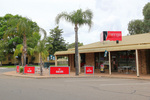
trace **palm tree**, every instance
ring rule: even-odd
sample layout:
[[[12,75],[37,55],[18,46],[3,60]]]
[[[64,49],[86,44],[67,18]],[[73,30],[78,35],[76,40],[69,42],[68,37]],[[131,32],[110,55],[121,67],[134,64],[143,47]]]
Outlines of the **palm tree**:
[[[24,64],[23,62],[24,66],[26,63],[27,47],[27,37],[32,36],[30,35],[34,33],[32,32],[38,32],[39,30],[39,28],[35,22],[31,22],[33,21],[27,18],[13,18],[11,19],[10,19],[8,24],[11,25],[11,28],[7,30],[5,36],[3,37],[8,38],[10,38],[8,37],[13,35],[16,36],[23,37],[23,49],[22,53],[24,61],[23,60]]]
[[[46,57],[47,57],[49,53],[48,52],[48,47],[45,45],[47,45],[46,42],[46,38],[47,40],[46,35],[47,34],[46,31],[42,28],[40,28],[40,32],[44,34],[44,38],[41,40],[39,40],[37,46],[36,45],[34,49],[31,49],[30,53],[32,56],[34,52],[38,52],[40,56],[40,73],[41,71],[40,75],[44,75],[43,74],[42,72],[43,72],[42,69],[42,68],[44,64],[43,62]]]
[[[47,57],[49,53],[48,52],[48,48],[46,46],[46,40],[44,38],[42,41],[41,39],[36,47],[35,46],[36,52],[38,52],[40,55],[40,73],[41,71],[40,75],[42,75],[42,71],[43,73],[42,68],[44,64],[43,65],[43,60]]]
[[[22,44],[18,44],[16,47],[15,51],[14,52],[14,58],[20,54],[21,54],[21,61],[23,67],[23,53],[22,55],[23,51],[23,45]]]
[[[88,25],[90,30],[90,27],[91,29],[92,23],[93,14],[92,11],[89,9],[88,9],[83,12],[82,9],[78,9],[77,11],[73,11],[73,12],[69,14],[65,12],[63,12],[57,15],[56,19],[55,20],[57,24],[58,24],[61,18],[63,18],[67,21],[72,23],[72,24],[76,26],[74,28],[75,32],[75,61],[76,75],[79,75],[79,71],[78,58],[78,27],[84,25]]]

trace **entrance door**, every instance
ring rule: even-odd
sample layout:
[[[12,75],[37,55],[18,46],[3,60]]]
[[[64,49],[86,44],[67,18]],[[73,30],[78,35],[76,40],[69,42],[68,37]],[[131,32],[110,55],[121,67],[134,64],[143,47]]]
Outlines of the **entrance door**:
[[[26,57],[26,64],[28,64],[28,57]]]

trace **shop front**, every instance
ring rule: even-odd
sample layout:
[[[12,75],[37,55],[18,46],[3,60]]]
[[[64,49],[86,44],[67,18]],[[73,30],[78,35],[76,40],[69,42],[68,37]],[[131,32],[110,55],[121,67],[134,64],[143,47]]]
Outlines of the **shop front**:
[[[121,73],[124,74],[122,73],[129,74],[134,74],[136,73],[136,69],[135,54],[135,50],[130,50],[126,51],[118,51],[110,52],[111,54],[111,72]],[[100,53],[95,53],[95,68],[96,72],[107,73],[109,72],[109,59],[108,55],[106,56],[103,55],[106,53],[102,52],[98,52]]]
[[[98,42],[94,43],[79,47],[79,65],[80,73],[84,72],[83,66],[89,65],[90,66],[94,66],[94,72],[97,73],[105,73],[110,75],[113,74],[117,73],[118,74],[133,74],[137,76],[141,75],[139,74],[145,74],[143,75],[150,74],[150,60],[149,62],[150,56],[150,41],[149,36],[150,38],[150,33],[146,33],[148,34],[143,34],[128,36],[124,36],[122,37],[122,41],[119,41],[119,43],[116,43],[116,41],[108,41]],[[75,49],[70,49],[67,51],[60,51],[55,53],[55,55],[56,57],[60,55],[67,55],[69,60],[68,64],[70,67],[71,71],[75,71],[75,61],[74,57],[75,53]],[[55,60],[55,64],[57,64],[57,60]]]

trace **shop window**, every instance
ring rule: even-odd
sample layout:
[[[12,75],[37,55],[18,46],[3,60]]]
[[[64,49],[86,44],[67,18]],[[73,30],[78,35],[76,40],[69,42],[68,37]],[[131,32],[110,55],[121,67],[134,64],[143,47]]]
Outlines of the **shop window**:
[[[100,69],[100,65],[103,64],[104,64],[106,70],[107,68],[108,70],[109,65],[108,67],[109,63],[108,58],[108,53],[106,57],[104,57],[104,52],[99,52],[101,53],[95,53],[95,69]]]

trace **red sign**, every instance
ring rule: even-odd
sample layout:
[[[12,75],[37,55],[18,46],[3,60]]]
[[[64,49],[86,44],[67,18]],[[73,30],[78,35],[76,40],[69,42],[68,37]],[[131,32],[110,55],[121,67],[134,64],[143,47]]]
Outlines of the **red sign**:
[[[68,67],[50,67],[50,74],[70,74],[70,68]]]
[[[92,66],[85,66],[85,74],[94,74],[94,67]]]
[[[107,34],[106,42],[108,40],[113,41],[117,41],[115,40],[122,41],[122,32],[120,31],[108,31]]]
[[[34,74],[35,72],[35,67],[33,66],[25,66],[24,69],[24,73]]]
[[[20,67],[18,66],[16,66],[16,72],[19,73],[20,71]]]

